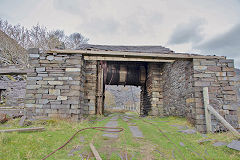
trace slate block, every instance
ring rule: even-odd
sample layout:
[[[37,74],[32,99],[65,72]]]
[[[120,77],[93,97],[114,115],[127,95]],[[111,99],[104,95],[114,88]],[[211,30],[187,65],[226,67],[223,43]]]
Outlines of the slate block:
[[[236,140],[234,140],[229,144],[228,143],[227,147],[233,149],[240,151],[240,141]]]

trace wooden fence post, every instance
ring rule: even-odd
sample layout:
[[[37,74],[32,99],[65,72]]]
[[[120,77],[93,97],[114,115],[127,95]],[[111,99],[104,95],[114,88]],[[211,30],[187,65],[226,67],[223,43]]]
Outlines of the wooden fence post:
[[[206,124],[207,132],[212,132],[211,117],[211,115],[208,110],[209,102],[209,100],[208,87],[204,87],[203,90],[204,105],[205,111],[205,116]]]
[[[233,135],[234,135],[239,138],[240,138],[240,133],[231,126],[220,114],[216,112],[216,111],[213,107],[209,105],[208,108],[211,113],[224,125],[227,129],[233,133]]]
[[[209,104],[209,100],[208,87],[204,87],[203,90],[204,105],[205,111],[206,124],[207,128],[207,132],[212,132],[211,119],[211,114],[213,114],[225,127],[237,137],[240,138],[240,133],[231,126],[217,111]]]

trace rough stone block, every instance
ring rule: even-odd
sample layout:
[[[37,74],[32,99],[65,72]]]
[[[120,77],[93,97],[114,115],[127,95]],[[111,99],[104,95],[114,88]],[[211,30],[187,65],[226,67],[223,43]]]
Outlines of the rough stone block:
[[[41,86],[42,85],[27,85],[26,89],[39,89]]]
[[[222,71],[233,72],[234,72],[234,68],[226,67],[222,67]]]
[[[231,101],[235,102],[237,100],[236,96],[230,95],[224,95],[224,100]]]
[[[210,74],[205,74],[201,73],[199,74],[195,74],[192,76],[196,77],[203,78],[207,77],[208,78],[213,76]]]
[[[40,77],[29,77],[28,75],[27,79],[28,81],[33,80],[42,80],[44,78]]]
[[[29,54],[39,54],[39,48],[29,48],[28,51]]]
[[[66,72],[80,72],[82,70],[79,68],[66,68]]]
[[[207,66],[193,66],[193,69],[197,71],[203,71],[207,70]]]
[[[216,72],[216,74],[215,72],[216,76],[220,77],[224,77],[227,76],[227,72]]]
[[[234,72],[227,72],[227,76],[232,77],[233,77],[237,74]]]
[[[210,86],[210,82],[206,82],[199,81],[195,82],[195,86]]]
[[[226,110],[238,110],[238,105],[236,104],[232,104],[230,105],[223,105],[223,109]]]
[[[78,100],[62,100],[62,104],[80,104],[80,101]]]
[[[67,100],[67,96],[59,96],[58,95],[57,100]]]
[[[208,66],[207,69],[208,71],[219,72],[221,71],[221,67],[217,66]]]
[[[71,80],[69,78],[71,77],[58,77],[58,80],[62,80],[66,81],[67,80]]]
[[[49,89],[49,95],[60,95],[60,89]]]
[[[31,54],[33,53],[29,54],[29,57],[32,58],[38,58],[39,56],[39,54]]]
[[[81,62],[81,60],[77,59],[68,59],[67,58],[66,63],[73,65],[71,64],[80,64]]]
[[[45,72],[45,70],[46,72],[45,67],[38,67],[37,69],[36,67],[36,72]]]
[[[188,103],[192,103],[195,102],[195,98],[190,98],[186,99],[186,101],[187,105]]]
[[[43,73],[37,75],[40,77],[47,77],[50,76],[46,73],[47,74],[41,74]]]
[[[50,61],[54,60],[54,56],[50,55],[51,56],[47,56],[47,60],[51,60]]]
[[[48,84],[51,85],[63,85],[63,81],[48,81]]]
[[[49,103],[49,100],[47,99],[39,99],[38,102],[40,104],[45,104]]]
[[[216,66],[216,62],[215,61],[211,61],[207,60],[209,61],[205,60],[200,62],[202,64],[200,65],[207,66]]]

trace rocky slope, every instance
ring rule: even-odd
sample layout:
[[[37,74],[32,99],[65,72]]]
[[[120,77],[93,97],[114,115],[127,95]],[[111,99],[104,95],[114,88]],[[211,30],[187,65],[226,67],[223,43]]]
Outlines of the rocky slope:
[[[130,86],[120,86],[112,85],[114,86],[108,85],[106,86],[105,97],[105,106],[109,108],[113,107],[117,107],[126,106],[133,104],[134,102],[139,105],[140,103],[140,91],[141,91],[140,87]]]

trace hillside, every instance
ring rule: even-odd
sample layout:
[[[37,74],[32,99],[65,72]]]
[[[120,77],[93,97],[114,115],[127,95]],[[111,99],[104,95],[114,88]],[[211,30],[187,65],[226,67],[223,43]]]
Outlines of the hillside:
[[[121,86],[112,85],[113,86],[109,85],[106,86],[105,97],[105,106],[110,107],[118,107],[130,105],[137,102],[138,106],[140,103],[140,91],[141,91],[140,87],[130,86],[124,86],[126,87],[119,85]]]
[[[27,62],[27,51],[13,39],[8,36],[7,34],[0,30],[0,66],[6,64],[26,64]]]

